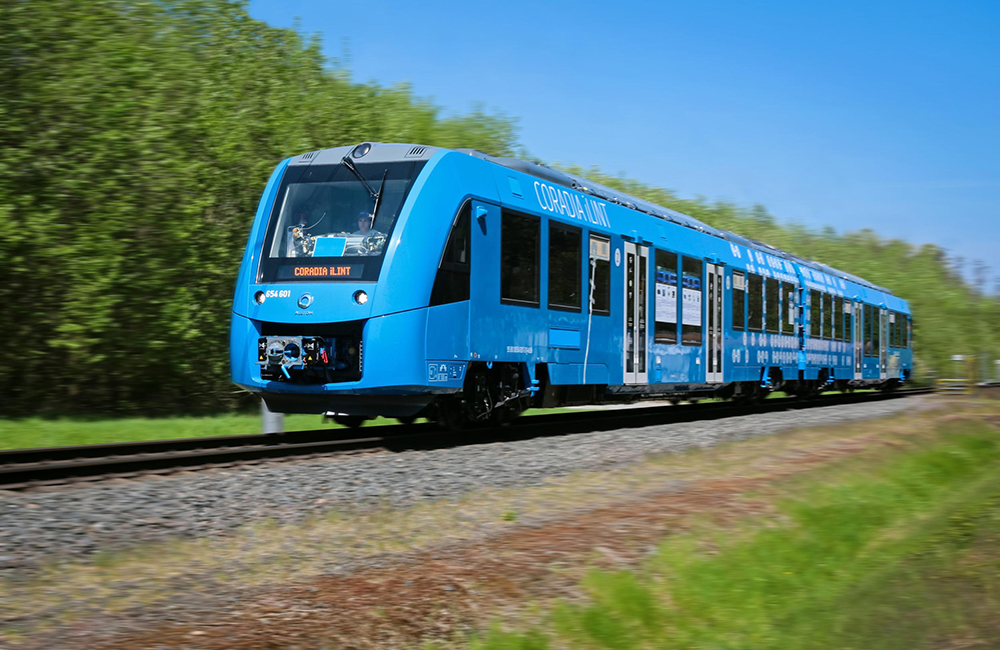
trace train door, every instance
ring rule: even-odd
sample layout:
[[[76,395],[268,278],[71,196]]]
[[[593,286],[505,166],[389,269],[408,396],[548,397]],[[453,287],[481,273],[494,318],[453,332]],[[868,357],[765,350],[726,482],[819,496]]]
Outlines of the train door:
[[[859,301],[855,300],[853,303],[853,329],[854,351],[854,379],[858,380],[862,379],[863,350],[863,304]]]
[[[631,242],[624,242],[625,263],[623,267],[624,274],[624,330],[623,344],[624,384],[647,384],[647,370],[646,329],[648,248]]]
[[[887,379],[887,373],[888,332],[888,321],[887,310],[883,308],[879,310],[879,359],[880,379]]]
[[[706,361],[706,383],[712,383],[722,382],[723,336],[723,307],[724,301],[723,282],[724,268],[720,265],[706,263],[707,300],[705,304],[707,331],[707,339],[705,347]]]

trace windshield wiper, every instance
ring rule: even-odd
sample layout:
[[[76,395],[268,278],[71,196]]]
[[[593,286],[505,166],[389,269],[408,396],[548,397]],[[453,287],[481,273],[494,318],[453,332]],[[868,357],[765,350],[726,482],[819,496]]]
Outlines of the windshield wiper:
[[[345,155],[342,159],[342,163],[349,169],[364,186],[372,199],[376,201],[376,208],[380,193],[376,193],[375,191],[363,176],[349,157]]]
[[[375,204],[372,217],[372,227],[374,228],[378,214],[379,209],[381,205],[381,197],[385,186],[388,169],[387,168],[384,172],[377,195],[375,197]]]

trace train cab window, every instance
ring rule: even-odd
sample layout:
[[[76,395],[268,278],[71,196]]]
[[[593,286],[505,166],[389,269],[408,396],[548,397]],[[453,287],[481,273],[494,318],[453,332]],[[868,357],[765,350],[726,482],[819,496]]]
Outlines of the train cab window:
[[[702,277],[703,264],[701,260],[682,256],[682,276],[681,280],[682,292],[682,337],[681,342],[685,345],[702,345]]]
[[[467,201],[460,210],[454,222],[443,252],[431,294],[430,306],[439,305],[469,300],[470,296],[470,269],[471,255],[470,240],[471,202]]]
[[[588,280],[585,290],[589,298],[592,313],[598,315],[610,315],[610,239],[591,234],[590,239],[588,274]]]
[[[810,336],[814,338],[821,338],[822,330],[822,314],[821,310],[822,294],[814,290],[810,290]]]
[[[758,332],[763,330],[763,280],[762,276],[751,273],[748,278],[748,301],[749,305],[748,314],[748,330]]]
[[[745,306],[746,300],[746,284],[745,273],[734,271],[732,277],[732,329],[735,331],[744,331],[746,320]]]
[[[778,333],[780,320],[779,315],[779,282],[772,278],[767,278],[765,285],[765,311],[766,331],[772,333]]]
[[[823,295],[823,339],[832,339],[833,335],[833,295],[825,293]]]
[[[539,275],[540,219],[505,210],[502,214],[501,235],[501,303],[537,307],[539,303]]]
[[[844,315],[844,299],[841,297],[834,298],[833,312],[834,340],[841,341],[845,340]]]
[[[549,228],[548,305],[550,309],[579,312],[581,308],[581,289],[582,229],[550,221]]]
[[[780,329],[782,334],[794,334],[797,312],[795,305],[795,292],[794,285],[786,282],[781,282],[782,300],[782,310],[781,325]]]
[[[659,250],[655,251],[655,335],[655,342],[677,344],[678,271],[678,254]]]

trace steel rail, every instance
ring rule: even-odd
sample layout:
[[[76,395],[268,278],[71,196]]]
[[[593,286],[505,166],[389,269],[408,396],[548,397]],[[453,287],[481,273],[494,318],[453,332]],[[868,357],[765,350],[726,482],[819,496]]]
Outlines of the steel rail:
[[[848,393],[826,394],[805,399],[775,398],[748,405],[731,402],[711,402],[679,405],[635,406],[628,408],[553,413],[522,417],[503,427],[475,428],[457,432],[446,431],[433,424],[391,425],[365,428],[299,431],[276,434],[259,434],[0,451],[0,490],[17,490],[72,481],[186,470],[288,457],[379,450],[398,452],[407,450],[444,448],[462,445],[483,444],[701,420],[710,420],[742,415],[874,401],[934,392],[930,389],[908,389],[887,393]]]

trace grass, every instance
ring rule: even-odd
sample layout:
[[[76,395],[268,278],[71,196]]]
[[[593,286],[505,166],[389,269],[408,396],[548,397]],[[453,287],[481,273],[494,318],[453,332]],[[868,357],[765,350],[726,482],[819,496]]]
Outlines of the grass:
[[[136,418],[40,418],[0,419],[0,449],[67,446],[123,442],[252,434],[259,433],[261,428],[260,415],[247,413],[189,417]],[[341,426],[318,415],[285,415],[284,424],[285,431],[337,429]],[[365,427],[398,424],[397,419],[380,417],[365,423]],[[565,411],[569,409],[533,409],[527,412],[527,416]]]
[[[595,649],[702,648],[709,650],[835,648],[905,649],[932,646],[971,647],[994,637],[1000,616],[1000,434],[984,422],[958,421],[944,425],[935,441],[903,452],[889,451],[875,460],[835,467],[790,482],[775,517],[749,523],[737,530],[706,527],[698,532],[668,538],[640,571],[590,571],[582,586],[589,597],[585,603],[560,603],[531,631],[505,631],[497,627],[471,642],[473,650],[537,650],[566,647]]]

